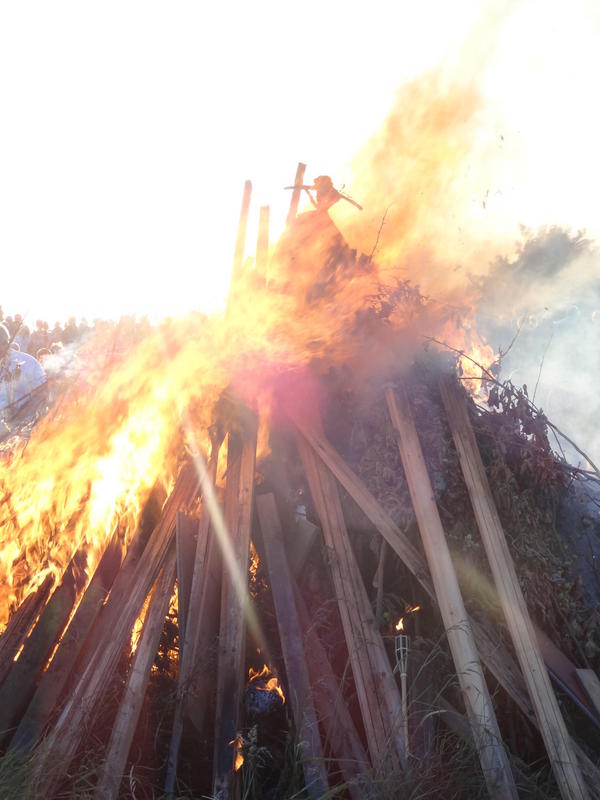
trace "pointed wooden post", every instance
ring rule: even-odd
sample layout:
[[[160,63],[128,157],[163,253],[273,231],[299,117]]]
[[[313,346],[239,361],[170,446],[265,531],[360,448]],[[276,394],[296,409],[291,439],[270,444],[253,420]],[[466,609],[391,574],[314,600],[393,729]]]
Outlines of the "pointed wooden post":
[[[588,794],[541,654],[487,478],[481,457],[469,419],[463,392],[462,394],[453,375],[440,380],[441,393],[473,508],[506,620],[515,648],[516,654],[539,722],[539,726],[562,797],[571,800],[587,798]]]
[[[487,687],[440,518],[411,411],[404,389],[399,390],[399,405],[393,389],[387,388],[385,394],[393,425],[399,435],[399,449],[425,552],[461,688],[486,784],[491,797],[517,799],[517,792]]]
[[[165,563],[156,582],[145,618],[144,625],[113,728],[94,795],[95,800],[115,800],[118,796],[129,752],[142,707],[151,670],[158,648],[175,582],[176,562],[174,547],[165,558]]]
[[[256,454],[257,427],[255,418],[243,436],[230,433],[228,443],[228,465],[224,504],[224,510],[228,541],[224,542],[223,571],[216,699],[215,744],[213,768],[213,795],[216,800],[231,800],[234,784],[234,752],[232,744],[240,729],[243,693],[246,677],[244,668],[246,621],[250,601],[247,588]]]
[[[290,225],[295,220],[297,213],[302,190],[298,187],[302,185],[306,168],[306,164],[299,162],[297,168],[290,204],[288,215],[286,221],[286,225]]]
[[[232,271],[230,283],[230,292],[234,289],[242,269],[246,240],[246,235],[249,212],[252,190],[252,182],[248,180],[244,183],[244,188],[236,241],[234,252]]]
[[[327,793],[329,788],[319,733],[319,728],[312,697],[300,626],[292,589],[290,572],[283,547],[283,533],[273,494],[268,494],[257,497],[257,508],[265,550],[269,578],[288,682],[287,693],[299,739],[299,748],[307,792],[312,799],[317,800]]]
[[[270,206],[260,206],[256,254],[256,271],[264,280],[266,276],[268,262],[269,234]]]

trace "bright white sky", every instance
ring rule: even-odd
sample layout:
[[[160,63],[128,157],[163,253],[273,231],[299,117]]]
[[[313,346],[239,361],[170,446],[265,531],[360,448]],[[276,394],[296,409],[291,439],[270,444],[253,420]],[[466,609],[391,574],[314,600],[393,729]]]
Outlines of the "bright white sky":
[[[161,3],[124,1],[21,2],[0,4],[0,302],[6,314],[25,313],[30,324],[40,315],[52,323],[69,315],[115,317],[122,313],[177,314],[195,308],[214,310],[225,298],[244,179],[252,178],[254,220],[260,204],[271,204],[272,236],[281,230],[289,199],[282,187],[292,182],[298,160],[308,163],[307,179],[326,172],[349,189],[351,157],[381,123],[400,83],[446,60],[450,69],[472,27],[499,3],[389,0],[333,0]],[[565,224],[599,235],[597,192],[600,186],[598,83],[600,72],[600,3],[594,0],[525,0],[508,5],[497,46],[480,80],[487,108],[481,117],[482,137],[504,135],[506,144],[492,168],[495,183],[490,188],[486,218],[491,228],[516,236],[518,225]]]

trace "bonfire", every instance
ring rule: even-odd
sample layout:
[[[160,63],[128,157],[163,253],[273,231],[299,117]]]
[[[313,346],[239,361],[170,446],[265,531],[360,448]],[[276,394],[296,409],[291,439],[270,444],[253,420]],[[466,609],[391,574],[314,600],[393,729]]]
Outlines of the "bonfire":
[[[552,451],[548,433],[556,430],[521,388],[499,382],[499,357],[478,334],[470,311],[431,303],[410,281],[383,281],[375,256],[350,249],[327,210],[345,196],[324,175],[305,185],[303,164],[298,166],[285,235],[269,249],[268,209],[261,209],[256,260],[243,261],[252,186],[245,186],[228,306],[224,315],[165,321],[118,355],[102,339],[90,339],[78,353],[81,369],[43,414],[15,423],[2,445],[0,583],[3,632],[0,641],[1,797],[164,797],[263,798],[599,797],[599,640],[594,577],[586,576],[579,536],[598,523],[585,512],[566,538],[562,521],[582,498],[598,498],[599,471],[572,467]],[[316,192],[313,210],[297,215],[301,192]]]

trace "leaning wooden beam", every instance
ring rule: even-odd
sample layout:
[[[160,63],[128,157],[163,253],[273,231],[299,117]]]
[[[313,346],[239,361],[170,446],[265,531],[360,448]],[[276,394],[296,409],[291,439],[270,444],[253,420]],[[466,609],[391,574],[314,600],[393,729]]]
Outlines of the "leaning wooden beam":
[[[47,575],[45,579],[35,592],[29,594],[10,618],[0,638],[0,685],[13,667],[15,657],[19,651],[45,603],[53,584],[53,579],[51,575]]]
[[[5,735],[19,719],[35,691],[36,684],[55,646],[67,624],[75,603],[87,580],[85,569],[85,553],[81,548],[70,562],[60,584],[50,598],[33,630],[28,638],[18,659],[14,664],[0,691],[0,735]]]
[[[223,572],[216,698],[215,751],[213,766],[213,795],[216,800],[231,799],[234,785],[234,755],[232,745],[240,728],[243,690],[246,677],[244,668],[245,650],[246,616],[249,610],[249,597],[247,588],[257,435],[257,422],[253,419],[244,435],[228,435],[228,465],[224,504],[225,519],[228,541],[224,542]]]
[[[183,648],[187,621],[196,547],[198,527],[198,520],[182,512],[178,512],[176,520],[176,551],[178,614],[178,631],[180,646],[180,659]]]
[[[539,722],[539,726],[561,794],[565,799],[587,798],[588,794],[541,654],[491,491],[468,415],[464,398],[453,375],[440,381],[441,393],[472,505],[518,660]]]
[[[332,555],[330,567],[347,645],[370,754],[375,769],[384,775],[404,768],[404,742],[402,732],[402,709],[400,695],[384,645],[376,625],[371,606],[350,545],[336,483],[332,476],[302,437],[298,437],[297,444],[316,511],[320,519],[326,545]]]
[[[103,610],[102,635],[95,638],[93,651],[57,722],[44,742],[35,764],[34,777],[39,795],[51,795],[63,779],[81,739],[81,730],[90,729],[108,685],[113,677],[116,666],[129,641],[132,629],[160,569],[173,538],[176,512],[188,506],[198,492],[199,481],[195,465],[183,467],[173,490],[162,511],[161,518],[151,534],[142,558],[137,562],[133,575],[127,585],[115,583]]]
[[[367,517],[409,569],[432,600],[436,603],[435,591],[431,582],[426,562],[407,537],[383,508],[361,480],[350,468],[321,432],[308,424],[296,414],[292,415],[288,409],[288,414],[300,432]],[[519,668],[508,651],[498,640],[497,636],[474,618],[469,619],[481,658],[503,688],[534,726],[539,726]],[[577,754],[591,792],[600,800],[600,790],[595,791],[593,787],[600,787],[600,770],[572,738],[571,743]]]
[[[299,619],[303,633],[304,651],[310,654],[307,663],[315,706],[319,722],[323,726],[326,736],[326,744],[339,765],[349,792],[353,800],[362,800],[373,788],[370,778],[371,765],[342,694],[341,688],[334,674],[325,650],[311,620],[303,598],[292,576],[291,583]]]
[[[288,696],[299,739],[299,749],[306,789],[310,797],[319,800],[329,789],[319,733],[319,728],[311,693],[309,678],[298,617],[291,585],[291,575],[283,547],[283,533],[273,493],[257,497],[257,508],[265,550],[270,587],[273,599],[288,684]]]
[[[203,605],[206,572],[205,565],[208,553],[214,563],[214,543],[209,539],[210,521],[215,512],[216,497],[214,488],[218,464],[218,456],[223,437],[219,435],[212,438],[210,462],[203,470],[201,479],[203,499],[200,520],[197,527],[197,533],[189,596],[187,617],[192,621],[184,626],[180,636],[181,646],[177,694],[167,765],[167,772],[165,782],[165,793],[168,798],[172,797],[175,784],[180,743],[183,733],[185,710],[190,706],[189,693],[196,668],[200,639],[215,628],[217,620],[207,619]]]
[[[171,547],[156,583],[146,615],[142,632],[136,651],[134,660],[121,701],[97,784],[94,796],[95,800],[116,800],[124,773],[128,755],[142,707],[151,670],[157,651],[175,581],[175,550]]]
[[[43,674],[35,693],[10,743],[10,752],[17,753],[22,757],[28,754],[41,736],[52,714],[56,710],[58,701],[100,610],[109,592],[121,564],[122,552],[121,544],[115,537],[109,543],[66,631],[47,669]]]
[[[455,665],[480,762],[490,796],[498,798],[517,798],[517,792],[486,683],[440,518],[407,396],[403,388],[395,392],[388,386],[385,395],[392,423],[399,435],[398,442],[401,458],[448,641]]]
[[[294,221],[296,217],[302,190],[300,187],[303,182],[306,165],[299,161],[297,168],[288,215],[286,221],[288,226]]]

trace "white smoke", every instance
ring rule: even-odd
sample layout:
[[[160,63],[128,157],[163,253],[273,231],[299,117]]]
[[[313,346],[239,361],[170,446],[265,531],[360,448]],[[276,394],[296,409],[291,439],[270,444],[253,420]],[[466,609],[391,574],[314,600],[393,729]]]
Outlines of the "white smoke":
[[[600,287],[600,253],[595,244],[579,233],[573,233],[558,227],[549,227],[533,233],[523,228],[514,259],[500,258],[493,264],[488,275],[481,279],[482,298],[478,311],[478,326],[495,350],[507,353],[502,359],[501,380],[509,379],[517,386],[527,385],[529,395],[553,423],[582,448],[597,465],[600,461]],[[566,444],[567,456],[576,463],[584,460]]]

